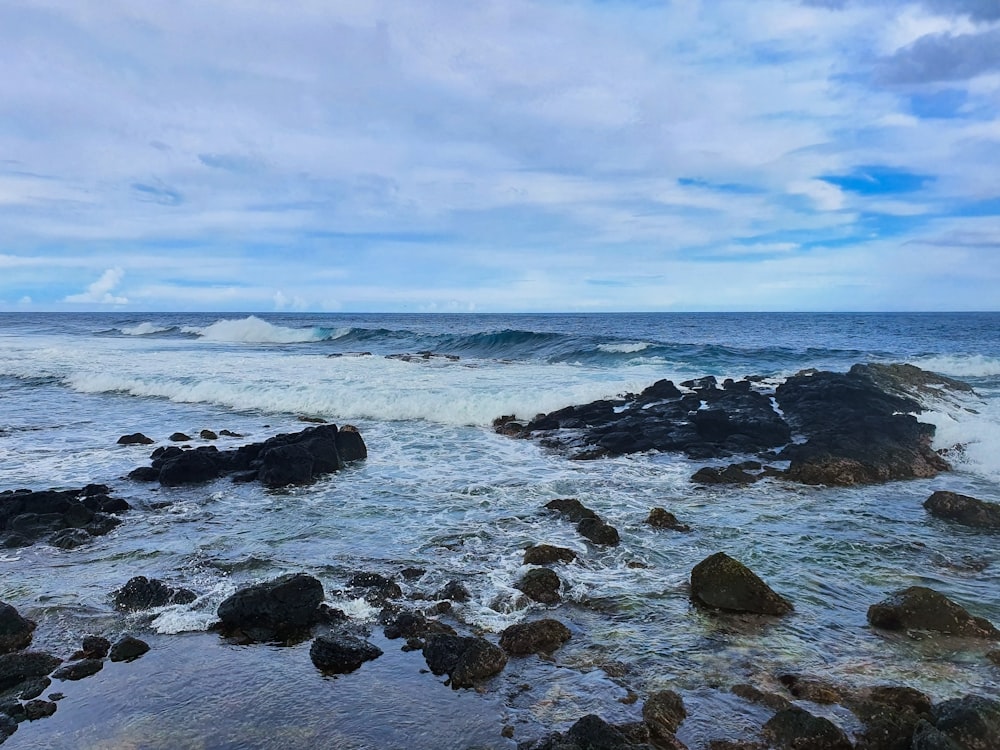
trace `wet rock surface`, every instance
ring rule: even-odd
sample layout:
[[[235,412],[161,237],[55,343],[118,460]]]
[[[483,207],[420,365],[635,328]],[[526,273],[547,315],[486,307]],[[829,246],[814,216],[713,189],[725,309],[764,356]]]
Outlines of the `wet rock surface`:
[[[511,415],[494,422],[501,434],[537,439],[580,460],[648,451],[680,452],[694,459],[720,459],[742,453],[790,462],[786,471],[767,466],[753,471],[740,464],[705,468],[695,474],[694,481],[703,484],[748,484],[766,476],[779,476],[802,483],[845,486],[933,476],[950,467],[930,446],[935,427],[916,420],[923,407],[912,394],[929,394],[937,387],[968,392],[970,386],[908,365],[857,364],[846,373],[807,371],[788,378],[771,394],[748,380],[718,382],[713,376],[683,382],[683,391],[668,381],[659,381],[640,393],[568,407],[522,423]]]
[[[948,491],[935,491],[924,504],[924,508],[933,516],[967,526],[995,530],[1000,530],[1000,504],[988,502],[972,497]]]
[[[276,488],[310,483],[320,476],[340,470],[346,463],[367,458],[367,449],[359,432],[351,425],[339,429],[334,424],[323,424],[294,433],[281,434],[259,443],[248,444],[236,449],[219,451],[214,445],[185,450],[177,446],[162,447],[153,452],[151,466],[138,468],[128,476],[135,481],[157,481],[164,486],[177,486],[201,483],[232,474],[237,481],[258,480],[267,487]]]
[[[317,668],[326,673],[335,674],[349,673],[357,669],[366,661],[372,660],[382,655],[382,650],[370,643],[360,638],[347,634],[319,635],[313,642],[310,648],[310,659]]]
[[[6,653],[24,648],[30,644],[36,623],[21,616],[19,612],[11,605],[0,601],[0,654]]]
[[[558,562],[571,563],[577,559],[577,554],[572,550],[566,548],[545,544],[532,546],[527,548],[524,553],[523,564],[528,565],[546,565]]]
[[[550,654],[571,638],[571,632],[564,624],[554,619],[545,619],[516,624],[508,627],[501,632],[499,644],[506,652],[512,655],[543,654]]]
[[[423,650],[423,654],[429,668],[436,675],[448,674],[449,683],[453,689],[472,687],[500,673],[507,664],[507,655],[502,649],[482,638],[447,635],[434,635],[428,638]]]
[[[771,615],[785,615],[793,610],[791,603],[774,591],[746,566],[721,551],[707,558],[694,567],[691,572],[691,597],[693,601],[710,608],[729,612]]]
[[[796,705],[776,713],[763,727],[763,733],[778,749],[787,750],[852,750],[853,746],[844,731],[828,719],[816,716]]]
[[[266,582],[241,589],[221,603],[218,610],[220,632],[229,637],[261,642],[276,641],[293,641],[307,636],[311,628],[323,619],[323,612],[320,606],[324,599],[324,591],[320,580],[306,574],[291,574]]]
[[[131,509],[124,499],[111,497],[111,489],[105,485],[91,484],[81,489],[32,491],[27,489],[9,490],[0,493],[0,547],[14,548],[30,546],[35,543],[46,543],[65,549],[71,549],[90,542],[92,538],[106,534],[122,522],[116,515]]]
[[[956,636],[990,639],[1000,639],[1000,631],[984,618],[974,616],[963,607],[930,588],[919,586],[914,586],[894,593],[883,601],[868,608],[867,619],[873,627],[888,630],[927,631]]]
[[[174,604],[186,604],[194,601],[197,597],[194,591],[181,587],[173,587],[158,579],[150,579],[143,576],[137,576],[132,578],[120,589],[113,593],[113,598],[116,608],[125,611],[137,611]]]
[[[534,601],[545,604],[557,604],[561,599],[559,591],[561,585],[561,581],[556,573],[546,568],[535,568],[527,572],[515,586]]]

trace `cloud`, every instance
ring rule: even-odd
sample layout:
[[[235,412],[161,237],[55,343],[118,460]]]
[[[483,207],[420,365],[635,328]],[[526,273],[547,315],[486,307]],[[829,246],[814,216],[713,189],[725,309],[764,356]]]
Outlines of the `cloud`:
[[[67,296],[64,301],[70,303],[88,303],[121,305],[129,303],[125,296],[116,296],[112,293],[122,280],[124,273],[121,268],[113,268],[105,271],[99,279],[88,286],[86,292]]]
[[[877,73],[880,80],[890,84],[921,84],[937,82],[965,80],[996,71],[1000,71],[1000,27],[976,33],[954,35],[945,33],[925,35],[879,63]]]

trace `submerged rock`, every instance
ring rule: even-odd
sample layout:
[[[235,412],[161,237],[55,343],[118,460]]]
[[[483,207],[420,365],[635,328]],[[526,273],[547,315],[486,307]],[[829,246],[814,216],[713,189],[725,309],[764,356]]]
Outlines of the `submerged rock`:
[[[21,616],[13,606],[0,601],[0,655],[27,647],[31,643],[33,631],[36,627],[36,623]]]
[[[125,512],[131,507],[125,500],[109,497],[110,489],[104,485],[91,484],[81,489],[32,491],[27,489],[0,492],[0,547],[24,547],[41,541],[70,550],[90,541],[92,537],[106,534],[122,522],[112,514]]]
[[[919,586],[914,586],[894,593],[882,602],[868,608],[867,619],[873,627],[889,630],[909,630],[928,631],[957,636],[991,639],[1000,639],[1000,632],[986,619],[972,615],[965,608],[930,588]]]
[[[924,503],[923,507],[934,516],[968,526],[987,529],[1000,529],[1000,504],[983,501],[969,496],[947,491],[936,491]]]
[[[21,651],[0,655],[0,691],[5,691],[12,688],[19,689],[24,683],[45,677],[62,663],[62,659],[43,652],[27,652]],[[21,698],[29,697],[22,693]]]
[[[448,674],[450,684],[453,689],[471,687],[500,673],[507,664],[507,655],[502,649],[481,638],[446,635],[434,635],[428,638],[423,650],[424,657],[433,674],[437,675]]]
[[[559,498],[548,502],[544,507],[557,512],[568,520],[575,522],[579,522],[588,518],[598,518],[597,514],[592,510],[583,505],[578,499],[572,498]]]
[[[1000,747],[1000,701],[976,695],[969,695],[945,701],[933,706],[931,722],[938,731],[968,750],[995,750]]]
[[[577,554],[572,550],[556,546],[545,544],[541,544],[526,548],[524,553],[523,564],[528,565],[545,565],[560,562],[572,563],[577,559]]]
[[[556,650],[571,637],[571,632],[564,624],[554,619],[548,618],[539,620],[511,625],[501,632],[499,644],[510,655],[549,654]]]
[[[197,597],[194,591],[181,587],[173,587],[158,579],[150,579],[143,576],[137,576],[132,578],[120,589],[114,592],[114,603],[118,609],[126,611],[137,611],[174,604],[186,604],[194,601]]]
[[[773,615],[784,615],[793,610],[791,603],[775,592],[745,565],[723,553],[719,552],[705,559],[693,568],[691,574],[691,597],[695,602],[712,608],[731,612]]]
[[[314,665],[323,672],[340,674],[352,672],[360,667],[363,662],[375,659],[383,654],[382,650],[366,641],[351,635],[343,634],[318,636],[313,642],[310,648],[310,657]]]
[[[300,573],[286,575],[270,581],[241,589],[221,603],[218,609],[218,615],[221,621],[220,629],[225,635],[245,638],[252,641],[288,641],[305,637],[310,629],[322,619],[321,605],[324,599],[324,592],[321,582],[312,576]]]
[[[52,673],[53,678],[61,680],[65,680],[76,681],[95,674],[103,668],[103,661],[100,659],[93,659],[89,658],[68,663]]]
[[[643,721],[648,725],[653,736],[666,739],[672,738],[681,724],[688,715],[680,695],[670,690],[664,690],[653,694],[646,701],[643,706],[642,713]]]
[[[618,531],[614,527],[597,517],[591,518],[584,518],[577,524],[577,529],[580,534],[595,544],[605,546],[617,546],[620,542],[620,537]]]
[[[912,739],[919,723],[929,718],[931,711],[931,701],[926,695],[912,688],[897,686],[880,686],[861,690],[857,694],[847,697],[844,702],[860,720],[866,729],[859,735],[858,747],[867,750],[910,750]]]

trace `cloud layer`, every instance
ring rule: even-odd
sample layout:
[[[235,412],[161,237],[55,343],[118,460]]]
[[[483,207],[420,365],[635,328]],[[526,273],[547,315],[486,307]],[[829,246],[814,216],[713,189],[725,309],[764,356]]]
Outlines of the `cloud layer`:
[[[0,6],[0,268],[0,302],[9,309],[395,310],[996,309],[1000,306],[1000,196],[995,174],[1000,153],[1000,10],[987,0],[793,0],[531,1],[297,2],[160,0],[143,3],[41,0]]]

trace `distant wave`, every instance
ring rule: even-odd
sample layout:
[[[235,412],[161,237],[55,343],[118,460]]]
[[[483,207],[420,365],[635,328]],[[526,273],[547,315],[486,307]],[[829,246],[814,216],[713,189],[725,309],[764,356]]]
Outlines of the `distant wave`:
[[[129,327],[123,327],[116,330],[120,333],[129,336],[145,336],[173,331],[177,331],[176,327],[170,326],[159,326],[150,322],[144,322],[137,325]]]
[[[654,345],[648,342],[637,342],[635,343],[622,343],[612,344],[610,343],[600,344],[597,348],[601,351],[609,353],[618,353],[627,354],[641,352]]]
[[[329,329],[320,327],[294,328],[274,325],[254,316],[241,319],[226,319],[217,321],[205,327],[194,327],[190,326],[182,328],[182,332],[195,335],[201,340],[224,343],[270,343],[283,344],[319,342],[338,338],[349,332],[350,328],[338,329]]]
[[[1000,358],[989,357],[980,355],[942,355],[915,358],[912,363],[920,368],[959,378],[966,377],[990,377],[1000,375]]]

